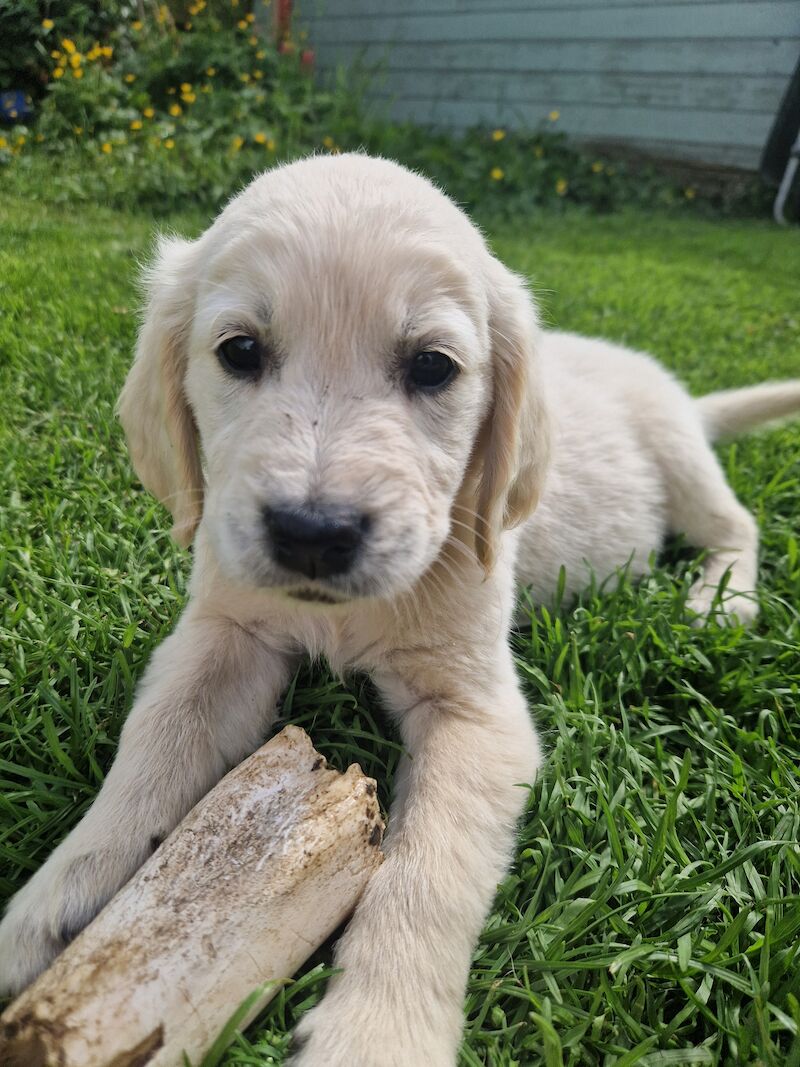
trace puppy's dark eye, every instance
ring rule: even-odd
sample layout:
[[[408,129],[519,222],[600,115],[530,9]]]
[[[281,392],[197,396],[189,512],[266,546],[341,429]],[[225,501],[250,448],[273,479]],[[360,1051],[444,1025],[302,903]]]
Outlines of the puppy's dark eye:
[[[263,367],[263,350],[259,341],[254,338],[244,335],[239,335],[225,341],[217,348],[217,356],[223,368],[229,373],[238,377],[247,378],[255,378],[260,374]]]
[[[410,387],[414,390],[424,392],[435,392],[447,385],[457,375],[457,366],[448,356],[438,351],[427,350],[418,353],[413,359],[409,368],[407,378]]]

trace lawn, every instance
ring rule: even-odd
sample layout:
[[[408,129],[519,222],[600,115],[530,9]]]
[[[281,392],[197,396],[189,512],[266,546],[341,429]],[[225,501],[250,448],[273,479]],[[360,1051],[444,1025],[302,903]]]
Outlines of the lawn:
[[[720,450],[727,475],[763,530],[762,613],[753,629],[688,626],[683,609],[693,558],[680,546],[635,588],[622,579],[557,609],[537,611],[515,640],[519,669],[551,756],[533,793],[512,872],[502,885],[471,969],[461,1067],[726,1064],[800,1065],[800,550],[800,422],[745,439]],[[134,480],[112,408],[130,358],[136,327],[136,271],[154,232],[148,219],[81,207],[80,213],[10,200],[0,205],[0,463],[3,491],[0,501],[0,895],[4,900],[31,874],[90,804],[113,757],[115,741],[148,655],[174,624],[184,600],[189,558],[168,540],[168,517]],[[526,219],[493,238],[498,255],[531,278],[549,323],[650,349],[678,372],[695,392],[800,373],[800,244],[796,235],[758,222],[719,222],[631,213],[594,219],[577,213]],[[347,687],[307,668],[285,696],[284,719],[304,726],[334,766],[356,760],[380,780],[385,806],[398,753],[367,681],[357,678]],[[281,1063],[292,1023],[323,989],[331,954],[323,949],[222,1061],[229,1065]],[[206,220],[193,217],[171,221],[177,230],[195,233]]]

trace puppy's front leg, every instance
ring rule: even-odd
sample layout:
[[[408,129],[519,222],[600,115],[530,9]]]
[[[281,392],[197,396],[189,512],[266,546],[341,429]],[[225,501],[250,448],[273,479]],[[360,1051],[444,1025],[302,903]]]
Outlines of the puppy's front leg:
[[[207,615],[191,603],[174,633],[155,651],[122,734],[117,757],[90,811],[13,900],[0,926],[0,993],[18,992],[32,981],[111,898],[190,809],[228,769],[256,747],[272,719],[278,696],[288,680],[289,660],[228,619]]]
[[[325,999],[302,1020],[297,1031],[299,1048],[292,1067],[454,1067],[461,1035],[465,986],[473,950],[497,887],[506,870],[513,847],[515,825],[528,795],[521,783],[531,783],[540,760],[537,738],[515,676],[510,653],[504,645],[477,659],[487,678],[466,677],[459,692],[453,679],[444,680],[440,658],[436,680],[420,688],[420,674],[378,678],[385,696],[397,712],[407,753],[391,817],[384,864],[373,877],[336,952],[335,963],[343,972],[332,979]]]

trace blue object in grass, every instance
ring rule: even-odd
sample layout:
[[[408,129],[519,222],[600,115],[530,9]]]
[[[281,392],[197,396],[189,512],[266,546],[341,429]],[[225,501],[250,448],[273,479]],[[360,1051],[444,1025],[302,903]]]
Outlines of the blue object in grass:
[[[0,92],[0,118],[7,123],[13,124],[26,120],[32,113],[31,98],[22,90],[10,90]]]

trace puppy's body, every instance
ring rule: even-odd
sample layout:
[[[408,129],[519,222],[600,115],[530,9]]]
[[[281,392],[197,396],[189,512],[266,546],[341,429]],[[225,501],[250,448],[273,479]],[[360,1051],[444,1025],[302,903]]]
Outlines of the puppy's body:
[[[13,901],[0,927],[0,990],[17,990],[33,979],[136,870],[154,846],[229,767],[253,750],[274,721],[276,704],[302,652],[326,655],[336,667],[370,671],[405,745],[386,843],[386,860],[371,882],[336,952],[337,974],[322,1002],[302,1020],[295,1067],[454,1067],[461,1032],[463,992],[474,943],[512,850],[514,827],[541,759],[538,739],[515,674],[507,639],[514,603],[514,570],[543,599],[551,596],[563,563],[571,591],[583,583],[589,565],[600,577],[629,562],[639,574],[668,530],[682,531],[708,553],[692,606],[707,612],[723,574],[730,569],[729,608],[752,617],[757,541],[755,525],[727,486],[705,435],[800,408],[800,383],[695,402],[650,359],[601,342],[541,331],[524,284],[495,260],[464,215],[426,181],[386,161],[351,156],[303,161],[259,177],[197,242],[166,241],[150,278],[148,311],[119,410],[141,480],[172,510],[177,538],[196,543],[189,604],[175,630],[153,656],[122,734],[119,753],[90,812]]]

